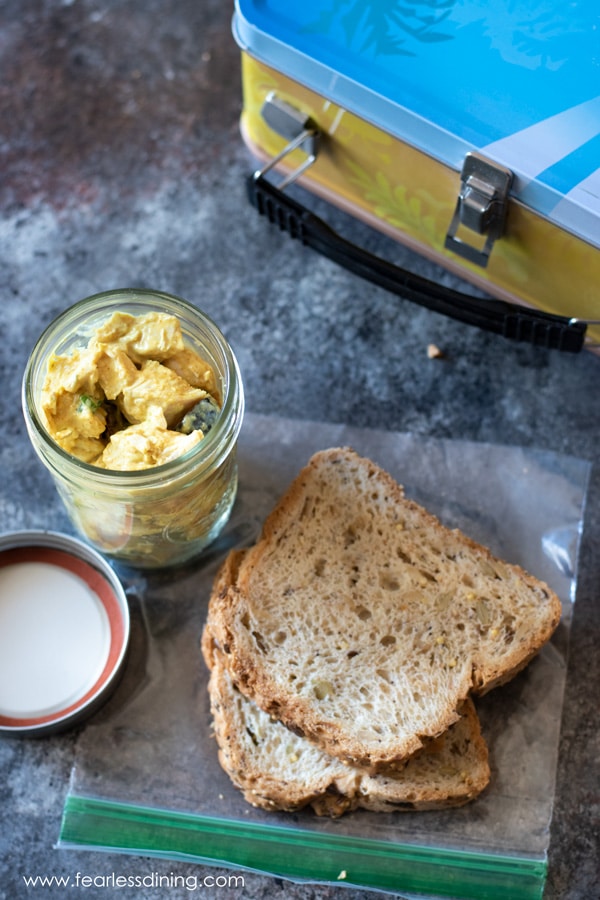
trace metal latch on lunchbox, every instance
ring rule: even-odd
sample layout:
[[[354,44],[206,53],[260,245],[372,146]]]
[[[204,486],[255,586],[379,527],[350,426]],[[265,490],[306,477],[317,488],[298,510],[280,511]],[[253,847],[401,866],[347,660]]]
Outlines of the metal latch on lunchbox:
[[[261,110],[261,114],[266,124],[274,131],[289,142],[279,154],[269,161],[262,171],[262,175],[271,170],[286,156],[296,149],[300,148],[306,153],[306,159],[279,184],[279,188],[283,189],[297,179],[307,168],[313,164],[317,157],[319,133],[317,129],[306,115],[295,107],[276,96],[275,92],[270,92],[265,99]]]
[[[486,268],[494,242],[503,234],[510,188],[512,183],[513,173],[508,169],[489,160],[477,153],[471,152],[466,155],[461,174],[461,187],[453,217],[445,241],[445,248],[478,265]],[[464,239],[458,234],[460,227],[485,236],[485,242],[482,248]]]

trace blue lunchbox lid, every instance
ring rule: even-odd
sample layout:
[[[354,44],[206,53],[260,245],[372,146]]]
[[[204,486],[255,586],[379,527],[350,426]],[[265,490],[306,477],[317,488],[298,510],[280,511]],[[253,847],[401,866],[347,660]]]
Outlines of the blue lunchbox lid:
[[[600,247],[600,15],[596,1],[532,0],[427,0],[415,3],[397,0],[304,0],[300,5],[284,0],[236,0],[233,28],[238,45],[254,57],[460,172],[466,153],[475,150],[514,172],[512,195],[544,217]]]

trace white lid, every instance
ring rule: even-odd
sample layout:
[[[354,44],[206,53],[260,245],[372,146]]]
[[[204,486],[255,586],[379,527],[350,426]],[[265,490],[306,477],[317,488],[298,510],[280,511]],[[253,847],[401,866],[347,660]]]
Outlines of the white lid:
[[[26,532],[0,539],[0,731],[24,734],[45,732],[75,721],[91,711],[113,682],[123,660],[129,636],[129,617],[125,595],[119,582],[106,562],[87,547],[62,535]]]

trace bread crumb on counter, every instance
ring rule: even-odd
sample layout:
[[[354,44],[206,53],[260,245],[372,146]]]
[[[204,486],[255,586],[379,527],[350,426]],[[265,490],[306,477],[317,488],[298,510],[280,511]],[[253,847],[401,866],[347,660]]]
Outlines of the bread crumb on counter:
[[[445,354],[437,345],[433,343],[429,343],[427,347],[427,354],[429,359],[441,359],[445,358]]]

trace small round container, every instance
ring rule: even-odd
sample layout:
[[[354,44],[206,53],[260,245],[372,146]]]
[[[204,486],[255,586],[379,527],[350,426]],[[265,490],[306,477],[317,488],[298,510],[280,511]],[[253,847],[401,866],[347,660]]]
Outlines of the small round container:
[[[129,640],[130,624],[128,605],[122,585],[107,562],[91,548],[80,541],[57,533],[29,531],[0,535],[0,734],[18,736],[38,736],[63,730],[84,720],[108,699],[122,672]]]
[[[153,291],[127,289],[95,294],[64,311],[42,334],[32,352],[23,378],[23,408],[28,432],[36,452],[50,472],[76,530],[102,553],[133,567],[148,569],[176,565],[192,559],[216,538],[228,520],[237,491],[236,445],[244,410],[243,388],[236,359],[224,336],[213,321],[190,303],[168,294]],[[150,312],[168,313],[178,318],[185,343],[210,364],[215,375],[221,401],[221,411],[215,423],[203,439],[185,454],[152,468],[129,471],[104,469],[82,461],[61,448],[49,434],[41,405],[41,397],[50,359],[55,355],[70,355],[75,348],[84,348],[95,330],[117,311],[137,316]]]

